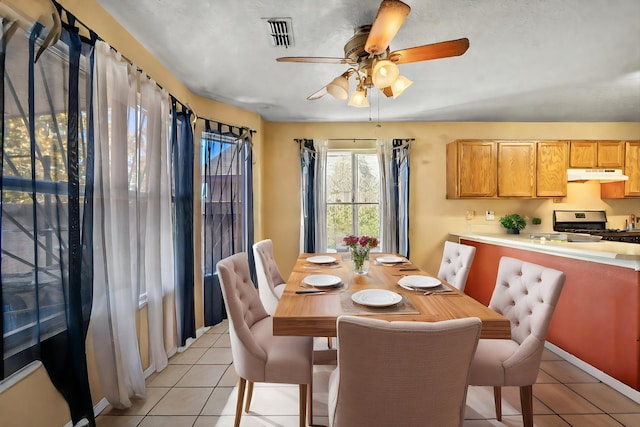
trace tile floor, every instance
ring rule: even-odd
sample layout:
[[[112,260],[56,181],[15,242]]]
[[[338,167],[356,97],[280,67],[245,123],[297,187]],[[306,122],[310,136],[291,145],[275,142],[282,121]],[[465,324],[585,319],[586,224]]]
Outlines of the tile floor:
[[[98,427],[187,427],[233,426],[236,396],[237,376],[233,368],[229,337],[226,321],[210,329],[183,352],[171,358],[169,367],[147,378],[147,398],[125,411],[107,407],[97,418]],[[640,426],[640,405],[631,400],[550,352],[545,351],[537,383],[534,387],[534,422],[536,427],[577,427]],[[298,386],[256,384],[250,413],[242,416],[241,427],[298,427]],[[495,419],[492,388],[471,386],[468,391],[464,427],[507,426],[522,426],[518,388],[503,388],[503,418],[501,423]],[[332,366],[315,366],[314,379],[314,423],[327,425],[327,385]]]

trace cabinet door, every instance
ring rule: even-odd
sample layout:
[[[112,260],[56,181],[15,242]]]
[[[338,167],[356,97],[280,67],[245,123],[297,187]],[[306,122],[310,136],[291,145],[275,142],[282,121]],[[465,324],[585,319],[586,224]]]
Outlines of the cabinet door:
[[[570,141],[570,158],[569,163],[571,168],[593,168],[597,166],[597,143],[594,141],[576,141]]]
[[[569,153],[569,144],[565,141],[546,141],[537,143],[537,172],[536,193],[538,197],[566,197],[567,193],[567,169]]]
[[[624,165],[624,161],[625,145],[623,141],[598,141],[597,146],[597,166],[605,168],[622,168]]]
[[[498,142],[498,196],[503,197],[535,197],[535,177],[536,155],[534,142]]]
[[[459,162],[458,161],[459,173],[459,181],[460,197],[494,197],[496,194],[496,146],[495,142],[478,141],[461,141],[458,148]]]
[[[640,141],[626,141],[625,158],[625,174],[630,178],[625,183],[625,197],[640,197]]]

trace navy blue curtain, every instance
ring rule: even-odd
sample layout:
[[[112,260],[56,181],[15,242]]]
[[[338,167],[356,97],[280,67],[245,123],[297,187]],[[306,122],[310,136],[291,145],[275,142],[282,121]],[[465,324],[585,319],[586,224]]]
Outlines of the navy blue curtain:
[[[316,164],[316,151],[312,140],[308,139],[298,139],[295,141],[299,144],[300,152],[301,174],[301,197],[303,221],[303,234],[302,238],[303,246],[302,251],[308,253],[316,253],[315,243],[316,239],[315,234],[315,195],[316,191],[315,186]]]
[[[27,38],[24,33],[16,33],[9,42],[2,37],[2,107],[3,113],[2,156],[3,177],[0,183],[2,198],[2,251],[8,262],[3,264],[0,298],[3,307],[2,326],[2,379],[37,359],[41,360],[54,385],[68,403],[73,424],[85,418],[91,426],[95,426],[86,362],[85,341],[91,311],[93,268],[92,242],[93,146],[91,103],[91,53],[92,40],[83,42],[74,26],[75,18],[67,13],[67,24],[58,46],[66,45],[69,50],[54,48],[58,53],[45,52],[35,63],[35,52],[43,28],[36,24]]]
[[[176,99],[172,97],[172,122],[171,135],[172,167],[174,183],[175,228],[175,246],[176,258],[175,262],[176,278],[176,296],[178,331],[178,339],[181,346],[185,346],[187,338],[196,338],[194,290],[194,265],[193,208],[194,186],[193,178],[194,148],[193,132],[191,124],[192,113],[183,107],[178,111]]]
[[[407,257],[410,256],[409,252],[410,248],[408,230],[409,232],[409,193],[410,157],[410,148],[407,140],[401,139],[393,139],[393,151],[392,171],[393,179],[392,204],[393,208],[396,212],[397,221],[395,225],[396,229],[396,241],[395,243],[399,253]]]
[[[256,284],[252,247],[254,240],[252,148],[252,133],[248,130],[206,120],[202,140],[203,197],[204,283],[204,318],[205,326],[212,326],[223,320],[226,316],[219,280],[216,271],[217,262],[235,253],[244,251],[248,253],[252,278]]]

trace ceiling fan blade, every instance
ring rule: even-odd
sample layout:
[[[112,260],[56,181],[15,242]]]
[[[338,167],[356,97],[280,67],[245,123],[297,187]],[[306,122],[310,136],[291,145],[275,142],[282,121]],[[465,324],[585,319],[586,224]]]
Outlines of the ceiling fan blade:
[[[320,98],[327,94],[327,87],[325,86],[311,95],[307,97],[307,100],[315,100]]]
[[[380,6],[376,17],[373,23],[365,45],[365,51],[375,55],[384,53],[387,49],[390,42],[403,24],[411,9],[408,5],[399,0],[383,0]]]
[[[402,64],[449,57],[459,56],[465,53],[469,46],[469,41],[466,37],[461,39],[453,40],[432,44],[409,48],[392,52],[389,56],[390,60],[398,64]]]
[[[312,63],[316,63],[339,64],[346,64],[355,65],[356,63],[352,60],[348,58],[321,57],[281,57],[276,59],[276,61],[281,62],[289,62]]]

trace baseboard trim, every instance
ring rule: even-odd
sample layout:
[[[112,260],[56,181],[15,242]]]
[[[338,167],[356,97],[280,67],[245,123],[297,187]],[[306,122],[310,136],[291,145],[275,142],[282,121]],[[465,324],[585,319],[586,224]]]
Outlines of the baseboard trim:
[[[640,392],[625,384],[593,366],[585,362],[555,345],[547,341],[545,344],[545,348],[577,367],[616,390],[637,403],[640,403]]]

